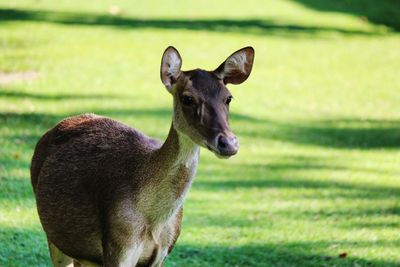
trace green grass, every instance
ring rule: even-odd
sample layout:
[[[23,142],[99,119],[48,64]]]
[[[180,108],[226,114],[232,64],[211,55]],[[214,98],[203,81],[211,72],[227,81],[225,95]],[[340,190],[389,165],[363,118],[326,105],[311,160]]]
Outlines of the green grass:
[[[132,2],[128,1],[36,1],[0,1],[0,73],[34,71],[38,74],[35,80],[0,84],[0,266],[50,266],[45,237],[40,225],[29,180],[29,167],[34,145],[43,133],[64,117],[85,112],[93,112],[125,122],[154,137],[165,138],[170,125],[171,99],[159,80],[159,66],[162,52],[169,45],[177,46],[183,58],[183,68],[215,68],[232,52],[246,45],[252,45],[256,51],[255,65],[248,81],[244,85],[230,87],[235,98],[231,107],[231,125],[241,141],[241,150],[237,156],[227,161],[217,159],[209,152],[203,150],[197,177],[186,202],[182,234],[175,249],[166,262],[168,266],[400,266],[400,41],[400,6],[398,1],[344,1],[302,0],[196,1]],[[111,5],[120,6],[122,14],[118,16],[109,15]],[[347,253],[347,257],[339,258],[340,253]]]

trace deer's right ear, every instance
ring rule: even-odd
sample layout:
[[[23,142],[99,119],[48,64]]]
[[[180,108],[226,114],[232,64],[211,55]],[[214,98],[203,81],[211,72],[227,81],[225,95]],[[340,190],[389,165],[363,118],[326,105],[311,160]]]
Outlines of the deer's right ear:
[[[182,59],[179,53],[174,47],[170,46],[164,51],[162,58],[161,67],[160,71],[161,79],[163,83],[169,91],[171,91],[179,76],[181,72]]]

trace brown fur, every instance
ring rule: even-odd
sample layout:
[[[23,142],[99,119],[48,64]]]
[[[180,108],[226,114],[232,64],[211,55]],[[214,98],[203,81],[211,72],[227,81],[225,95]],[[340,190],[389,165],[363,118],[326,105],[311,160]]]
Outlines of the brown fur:
[[[171,86],[170,91],[174,98],[174,117],[167,140],[163,143],[148,137],[136,130],[114,120],[92,114],[86,114],[65,119],[45,134],[36,145],[31,167],[31,181],[36,197],[39,216],[48,239],[54,266],[60,266],[74,259],[75,266],[89,264],[107,266],[161,266],[165,257],[172,249],[179,235],[182,218],[182,204],[194,177],[198,156],[198,145],[203,146],[221,133],[226,135],[232,134],[228,126],[228,108],[224,102],[229,93],[222,81],[216,73],[202,70],[194,70],[187,72],[181,72],[173,79],[164,76],[163,81]],[[181,99],[183,94],[190,94],[196,102],[196,106],[183,106]],[[163,62],[164,72],[168,74],[168,65]],[[171,59],[181,61],[180,56]]]

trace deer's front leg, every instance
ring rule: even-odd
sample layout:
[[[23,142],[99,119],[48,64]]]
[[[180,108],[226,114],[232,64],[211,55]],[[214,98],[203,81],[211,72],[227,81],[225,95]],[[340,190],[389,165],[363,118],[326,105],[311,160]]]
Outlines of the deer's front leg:
[[[173,248],[178,237],[180,233],[180,227],[182,220],[182,213],[184,209],[180,208],[176,215],[172,217],[168,223],[164,226],[163,230],[160,235],[159,238],[155,239],[158,244],[157,249],[157,253],[153,263],[152,263],[151,267],[162,267],[165,260],[169,253]]]
[[[145,228],[145,224],[140,219],[140,217],[132,212],[126,212],[127,208],[123,210],[119,209],[115,209],[120,211],[108,217],[108,221],[104,228],[103,237],[103,261],[104,267],[132,267],[136,266],[143,252],[144,243],[143,242],[143,237]]]
[[[68,267],[72,266],[73,259],[69,257],[63,253],[52,243],[48,240],[48,245],[52,262],[54,267]]]
[[[126,243],[125,242],[121,243],[120,240],[108,240],[103,246],[103,259],[104,267],[132,267],[136,266],[138,262],[143,251],[143,242],[141,242],[139,238],[130,242]]]

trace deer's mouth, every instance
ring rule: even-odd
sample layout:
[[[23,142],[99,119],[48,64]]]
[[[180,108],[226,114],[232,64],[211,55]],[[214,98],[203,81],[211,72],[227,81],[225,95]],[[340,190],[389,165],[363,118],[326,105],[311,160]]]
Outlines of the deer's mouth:
[[[221,150],[214,146],[209,144],[208,142],[204,142],[204,146],[210,151],[214,153],[217,157],[223,159],[227,159],[236,154],[237,154],[238,148]]]

